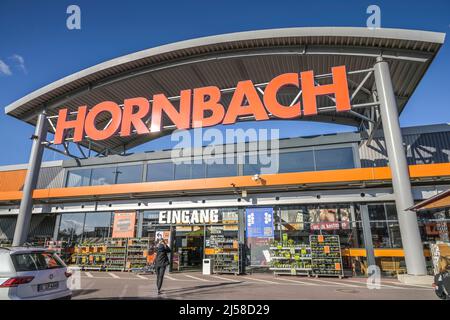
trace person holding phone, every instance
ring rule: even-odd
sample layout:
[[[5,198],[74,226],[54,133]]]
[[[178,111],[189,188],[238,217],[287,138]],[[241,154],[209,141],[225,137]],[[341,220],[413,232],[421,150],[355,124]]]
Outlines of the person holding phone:
[[[165,272],[166,267],[170,264],[168,255],[171,251],[170,247],[167,244],[164,239],[159,239],[156,249],[155,268],[157,284],[157,293],[161,295],[161,289]]]

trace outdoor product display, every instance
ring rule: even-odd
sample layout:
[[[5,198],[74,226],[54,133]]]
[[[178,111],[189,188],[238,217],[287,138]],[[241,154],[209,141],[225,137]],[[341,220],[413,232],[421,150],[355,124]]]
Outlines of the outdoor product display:
[[[128,271],[139,270],[145,268],[147,264],[147,258],[149,247],[149,238],[134,238],[130,239],[126,238],[114,239],[108,238],[106,239],[87,239],[80,244],[75,246],[74,251],[66,261],[71,264],[76,265],[85,270],[114,271]],[[49,248],[55,247],[59,242],[54,243],[49,243]]]
[[[311,250],[310,246],[303,244],[296,244],[291,240],[280,242],[273,241],[269,247],[270,261],[270,269],[276,274],[305,275],[309,276],[312,272],[312,263]]]
[[[144,268],[147,264],[147,259],[149,247],[149,238],[131,238],[133,239],[128,239],[127,244],[126,270],[135,270]]]
[[[123,239],[108,239],[106,242],[106,256],[105,271],[124,271],[126,266],[125,266],[127,251],[127,239],[125,238]]]
[[[225,231],[223,226],[219,226],[210,228],[210,237],[206,240],[205,256],[212,260],[213,269],[213,273],[223,273],[240,274],[242,273],[241,258],[242,246],[239,244],[234,232],[230,233],[226,232]]]
[[[101,270],[104,266],[106,258],[106,247],[104,243],[92,242],[86,239],[82,244],[75,246],[73,254],[71,255],[70,262],[71,264],[75,264],[86,270]]]
[[[312,263],[312,271],[315,276],[338,276],[339,278],[343,277],[343,273],[341,252],[339,236],[337,235],[310,235],[310,240]]]

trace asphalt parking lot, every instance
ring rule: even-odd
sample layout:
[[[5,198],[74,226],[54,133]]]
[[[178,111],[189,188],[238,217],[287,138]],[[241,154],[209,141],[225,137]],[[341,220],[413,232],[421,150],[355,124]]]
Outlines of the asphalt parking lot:
[[[264,299],[292,299],[296,300],[313,299],[370,299],[433,300],[437,299],[431,287],[420,285],[409,285],[403,284],[394,279],[382,279],[379,288],[375,289],[368,288],[365,278],[317,278],[282,276],[275,276],[271,274],[231,275],[203,275],[199,272],[168,273],[164,280],[162,295],[157,295],[155,281],[155,275],[145,275],[126,272],[90,272],[80,271],[78,275],[78,286],[73,291],[73,299],[176,299],[212,300],[245,299],[255,300]]]

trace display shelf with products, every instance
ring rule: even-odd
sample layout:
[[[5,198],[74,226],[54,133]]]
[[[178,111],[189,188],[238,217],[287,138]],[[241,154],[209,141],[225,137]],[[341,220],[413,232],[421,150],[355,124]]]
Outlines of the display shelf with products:
[[[273,241],[269,247],[270,263],[270,270],[272,270],[275,275],[303,275],[310,276],[312,273],[312,264],[311,249],[309,245],[294,243],[292,240],[279,242]]]
[[[312,260],[312,268],[313,273],[316,277],[323,276],[336,276],[342,279],[343,275],[342,260],[339,236],[337,235],[310,235],[310,240]]]
[[[127,238],[119,239],[108,239],[106,242],[106,252],[105,271],[125,271],[126,267],[127,247]]]
[[[126,270],[130,271],[141,270],[146,267],[147,263],[147,258],[149,250],[149,238],[132,238],[128,239],[127,243],[126,266]]]
[[[231,274],[240,274],[243,272],[242,267],[242,261],[241,252],[243,248],[238,242],[237,236],[237,232],[233,232],[233,230],[225,230],[223,226],[215,226],[210,228],[210,234],[205,244],[205,257],[212,259],[213,273],[220,274],[224,273]]]
[[[104,243],[100,243],[95,240],[86,239],[82,244],[76,245],[70,259],[70,263],[79,266],[83,270],[101,270],[104,268],[106,257],[106,247]]]

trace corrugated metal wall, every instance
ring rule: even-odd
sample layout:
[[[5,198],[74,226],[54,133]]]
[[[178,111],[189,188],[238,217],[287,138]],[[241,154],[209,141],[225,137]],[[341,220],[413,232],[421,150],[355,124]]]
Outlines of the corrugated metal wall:
[[[28,239],[47,237],[48,238],[53,236],[53,233],[55,224],[56,216],[55,214],[36,214],[32,216],[29,234]],[[12,240],[14,235],[15,228],[17,219],[17,215],[11,216],[0,216],[0,240]]]
[[[53,236],[54,226],[55,228],[56,214],[36,214],[32,216],[32,217],[28,239],[31,240],[34,238],[49,238]]]
[[[16,224],[17,216],[1,216],[0,223],[0,240],[12,240],[14,233]]]
[[[450,131],[441,132],[418,134],[404,134],[403,139],[406,150],[408,165],[419,164],[441,163],[450,162]],[[372,140],[370,145],[366,145],[365,141],[362,142],[359,149],[360,158],[362,167],[380,167],[389,165],[388,164],[387,154],[384,137],[379,138],[375,138]]]
[[[39,176],[37,185],[37,189],[59,188],[63,187],[64,177],[64,170],[61,166],[57,166],[55,167],[47,167],[41,168]]]

